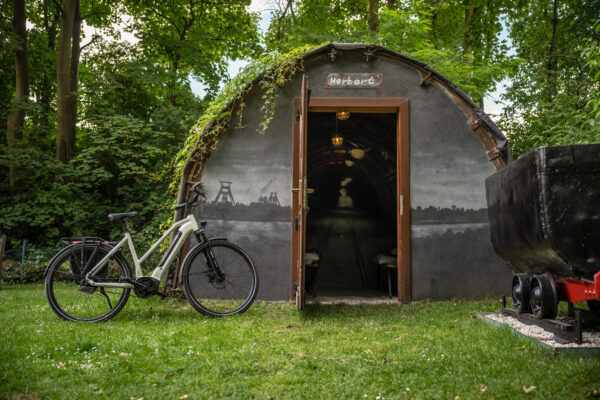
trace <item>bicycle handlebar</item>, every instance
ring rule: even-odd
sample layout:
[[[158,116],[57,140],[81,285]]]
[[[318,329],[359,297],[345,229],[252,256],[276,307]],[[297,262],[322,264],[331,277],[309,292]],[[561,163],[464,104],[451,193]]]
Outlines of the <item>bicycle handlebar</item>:
[[[196,182],[190,189],[190,191],[192,191],[196,193],[196,194],[189,198],[186,202],[175,205],[175,209],[179,209],[185,207],[190,207],[199,200],[200,197],[205,200],[207,198],[206,197],[204,193],[199,187],[201,183],[202,182]]]
[[[190,189],[190,191],[194,191],[199,194],[201,194],[204,198],[204,195],[201,189],[198,189],[198,188],[201,184],[201,182],[196,182]]]

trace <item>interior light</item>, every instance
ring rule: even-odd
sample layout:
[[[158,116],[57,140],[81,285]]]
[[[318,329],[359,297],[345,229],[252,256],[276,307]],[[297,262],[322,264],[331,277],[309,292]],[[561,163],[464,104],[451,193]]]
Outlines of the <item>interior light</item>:
[[[350,114],[350,112],[348,111],[339,111],[335,113],[337,114],[336,115],[337,119],[342,120],[346,120],[349,118]]]
[[[354,159],[359,160],[363,158],[365,154],[365,151],[361,149],[356,148],[349,151],[350,154]]]
[[[336,117],[335,122],[335,129],[334,133],[331,137],[331,142],[334,147],[340,147],[343,143],[343,137],[339,134],[338,133],[338,120]]]
[[[335,147],[340,147],[343,143],[343,137],[335,133],[335,134],[331,139],[332,145]]]
[[[347,167],[352,167],[354,165],[354,161],[350,160],[345,160],[345,163]]]

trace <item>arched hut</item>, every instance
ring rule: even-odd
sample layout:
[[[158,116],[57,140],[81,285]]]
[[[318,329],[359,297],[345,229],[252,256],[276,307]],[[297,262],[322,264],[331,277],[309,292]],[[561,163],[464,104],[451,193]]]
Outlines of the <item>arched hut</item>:
[[[495,295],[503,293],[510,283],[511,273],[491,249],[483,179],[506,165],[510,158],[506,138],[480,108],[452,83],[424,63],[385,48],[371,45],[330,43],[302,54],[303,70],[296,73],[278,91],[272,120],[264,132],[259,132],[265,105],[260,76],[245,91],[242,123],[210,124],[204,134],[220,138],[210,153],[205,148],[195,150],[184,168],[179,197],[184,199],[192,182],[202,181],[208,199],[196,217],[209,221],[208,230],[211,235],[225,236],[245,248],[257,264],[261,281],[258,299],[299,299],[301,304],[306,290],[313,295],[373,296],[387,294],[389,286],[400,301]],[[229,107],[239,107],[239,101]]]

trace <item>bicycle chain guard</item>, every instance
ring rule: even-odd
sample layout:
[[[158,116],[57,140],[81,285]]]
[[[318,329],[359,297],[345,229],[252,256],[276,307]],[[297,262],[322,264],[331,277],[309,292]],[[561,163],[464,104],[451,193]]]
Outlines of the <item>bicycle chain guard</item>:
[[[141,277],[132,282],[134,291],[137,297],[142,298],[147,298],[157,294],[160,282],[152,277]]]

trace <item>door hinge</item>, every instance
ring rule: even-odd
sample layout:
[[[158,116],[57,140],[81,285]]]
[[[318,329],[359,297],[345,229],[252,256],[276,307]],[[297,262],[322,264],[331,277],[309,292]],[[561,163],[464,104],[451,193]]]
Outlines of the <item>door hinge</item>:
[[[298,109],[296,109],[296,120],[299,121],[300,119],[300,110]]]
[[[295,221],[294,227],[295,225],[295,230],[299,230],[300,224],[300,218],[298,215],[296,218],[295,216],[294,223]]]

